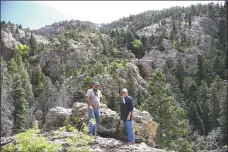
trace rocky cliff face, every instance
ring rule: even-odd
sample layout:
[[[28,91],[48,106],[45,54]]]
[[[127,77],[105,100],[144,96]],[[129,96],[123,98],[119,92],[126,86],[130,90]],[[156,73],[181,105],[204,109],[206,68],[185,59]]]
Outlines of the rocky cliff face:
[[[211,46],[211,41],[214,39],[218,29],[214,21],[207,17],[195,17],[193,22],[191,28],[184,28],[184,22],[181,23],[182,30],[181,32],[185,33],[188,39],[192,45],[186,48],[175,48],[171,42],[167,39],[163,39],[162,43],[163,51],[155,48],[148,50],[148,52],[143,58],[139,60],[140,68],[147,72],[151,76],[153,69],[160,68],[164,68],[164,66],[168,66],[169,68],[173,68],[178,64],[177,60],[180,60],[185,70],[190,76],[194,76],[197,71],[197,56],[202,53],[210,50]],[[156,37],[157,31],[156,33],[156,28],[158,28],[158,24],[155,23],[151,25],[140,30],[136,32],[139,36],[144,36],[149,37],[153,33]],[[171,27],[172,23],[168,17],[166,20],[166,25],[161,28],[165,29],[165,34],[170,36]]]
[[[70,21],[65,21],[57,23],[51,24],[53,25],[46,26],[38,30],[34,31],[35,33],[39,35],[52,36],[56,34],[65,30],[70,27],[77,27],[81,26],[93,28],[99,28],[99,25],[91,23],[92,22],[84,22],[76,20],[72,20]]]

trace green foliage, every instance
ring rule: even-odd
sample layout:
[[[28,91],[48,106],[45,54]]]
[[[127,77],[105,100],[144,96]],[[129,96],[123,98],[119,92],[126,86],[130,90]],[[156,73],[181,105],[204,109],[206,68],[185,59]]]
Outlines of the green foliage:
[[[21,72],[21,79],[22,85],[25,91],[25,98],[29,104],[32,104],[33,103],[34,97],[31,83],[30,82],[30,78],[28,73],[26,69],[24,67]]]
[[[141,41],[136,39],[135,39],[133,43],[133,47],[136,49],[140,47],[141,43]]]
[[[16,62],[15,58],[11,58],[8,62],[8,68],[9,72],[13,75],[13,74],[18,72],[18,66]]]
[[[176,68],[174,72],[174,74],[179,82],[179,87],[182,92],[183,89],[183,82],[186,75],[186,72],[185,71],[182,63],[181,60],[178,60],[178,63]]]
[[[93,84],[94,79],[90,77],[86,77],[85,79],[84,77],[83,84],[84,88],[88,90],[89,89],[92,87],[92,82]]]
[[[209,108],[210,110],[209,115],[211,128],[214,128],[219,125],[219,124],[218,120],[220,111],[222,110],[220,106],[222,101],[224,100],[224,96],[220,93],[223,93],[223,89],[224,89],[222,80],[221,80],[219,76],[216,76],[216,77],[213,81],[211,89],[210,100],[209,98],[210,102],[210,106]]]
[[[90,147],[87,145],[90,143],[94,142],[94,141],[93,137],[87,135],[88,131],[88,128],[86,124],[84,122],[83,125],[83,131],[79,131],[76,129],[74,127],[69,117],[67,117],[64,123],[65,126],[61,127],[59,130],[55,131],[55,136],[58,138],[62,138],[63,136],[63,134],[62,133],[66,131],[70,132],[72,136],[68,136],[62,140],[70,145],[65,149],[68,151],[75,152],[80,151],[84,152],[88,152],[90,151]],[[80,120],[74,120],[78,122]]]
[[[14,111],[15,118],[14,127],[16,130],[14,131],[19,132],[24,131],[26,126],[26,122],[27,112],[26,113],[27,104],[25,91],[22,85],[21,78],[22,77],[18,74],[15,74],[13,78],[13,91],[12,89],[13,98],[15,101],[15,113]]]
[[[191,149],[191,145],[188,142],[188,141],[180,143],[179,138],[185,138],[185,141],[188,134],[188,121],[186,118],[186,111],[182,108],[177,105],[177,102],[172,93],[170,84],[166,82],[166,78],[164,74],[163,74],[161,70],[157,70],[151,80],[150,79],[149,92],[150,96],[149,97],[143,105],[144,109],[148,110],[154,118],[155,122],[159,123],[159,129],[160,127],[156,141],[158,147],[163,148],[161,147],[166,147],[167,149],[171,149],[181,151],[186,150],[185,148]]]
[[[36,54],[38,50],[38,44],[35,38],[34,37],[33,33],[31,33],[30,40],[29,41],[30,51],[31,49],[30,54],[32,56]]]
[[[118,98],[119,100],[118,96],[117,96],[115,91],[112,91],[111,95],[109,96],[107,100],[108,102],[107,103],[107,107],[114,111],[119,111],[120,110],[119,107],[120,109],[119,105],[119,101]]]
[[[22,44],[20,43],[19,43],[16,48],[16,52],[17,50],[23,58],[27,58],[29,55],[30,47]]]
[[[32,151],[33,152],[39,152],[43,151],[52,152],[57,152],[61,147],[61,145],[60,144],[48,141],[46,138],[39,134],[40,132],[40,130],[38,128],[38,122],[36,122],[34,127],[33,128],[26,131],[27,132],[19,133],[16,137],[16,143],[14,144],[12,143],[8,145],[3,148],[3,152],[15,152],[19,151],[26,152]]]
[[[43,90],[44,90],[45,86],[45,76],[43,72],[42,71],[41,67],[38,65],[36,68],[36,69],[32,76],[32,80],[33,88],[34,96],[37,97],[38,97]]]

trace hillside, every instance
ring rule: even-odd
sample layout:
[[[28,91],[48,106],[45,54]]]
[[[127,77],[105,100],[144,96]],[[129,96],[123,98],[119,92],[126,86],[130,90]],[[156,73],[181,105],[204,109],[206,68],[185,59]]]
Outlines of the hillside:
[[[101,150],[106,151],[111,148],[115,151],[129,151],[133,150],[144,151],[197,151],[210,150],[222,151],[227,142],[227,31],[227,3],[223,6],[211,3],[207,5],[193,5],[189,7],[174,7],[158,11],[149,11],[118,20],[106,25],[99,25],[89,22],[71,20],[52,24],[35,31],[10,23],[1,22],[1,65],[2,69],[1,114],[1,138],[1,147],[15,140],[15,135],[25,131],[32,127],[37,120],[42,135],[48,139],[67,147],[64,138],[72,136],[69,130],[65,129],[61,138],[52,136],[53,131],[65,125],[64,121],[68,116],[73,126],[77,126],[81,123],[73,121],[76,117],[86,123],[86,116],[85,95],[94,80],[99,81],[101,90],[104,97],[100,124],[99,135],[90,147],[94,151]],[[136,131],[137,145],[126,147],[123,142],[125,138],[119,118],[119,110],[120,90],[124,87],[128,88],[129,94],[133,99],[135,108],[134,112],[135,120],[134,126]],[[83,135],[83,139],[87,140],[87,136]],[[113,142],[113,146],[107,144]]]

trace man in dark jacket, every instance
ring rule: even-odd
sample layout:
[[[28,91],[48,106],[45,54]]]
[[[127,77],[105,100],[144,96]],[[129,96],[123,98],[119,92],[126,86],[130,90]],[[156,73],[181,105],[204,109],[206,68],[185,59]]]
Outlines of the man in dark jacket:
[[[123,98],[121,99],[120,104],[120,110],[121,120],[122,120],[124,124],[124,129],[125,127],[128,137],[128,144],[134,144],[135,142],[135,136],[133,126],[132,114],[133,108],[133,102],[131,97],[129,95],[128,97],[128,92],[126,88],[123,88],[122,91]]]

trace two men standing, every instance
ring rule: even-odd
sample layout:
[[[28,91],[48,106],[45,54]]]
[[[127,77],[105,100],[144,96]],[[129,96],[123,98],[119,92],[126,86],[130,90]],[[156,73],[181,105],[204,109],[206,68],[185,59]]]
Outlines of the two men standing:
[[[100,90],[99,89],[99,82],[94,82],[92,86],[92,88],[87,91],[86,100],[86,101],[88,105],[88,116],[90,121],[89,122],[89,135],[95,135],[97,134],[97,130],[99,126],[100,109],[100,105],[102,98],[102,94]],[[124,127],[128,135],[128,144],[134,144],[135,142],[135,137],[134,133],[132,116],[133,106],[132,98],[129,95],[128,97],[128,92],[126,88],[125,88],[123,89],[122,90],[122,97],[123,97],[120,102],[120,110],[121,120],[123,121],[124,125]],[[91,121],[94,121],[95,119],[95,126],[94,123]]]

